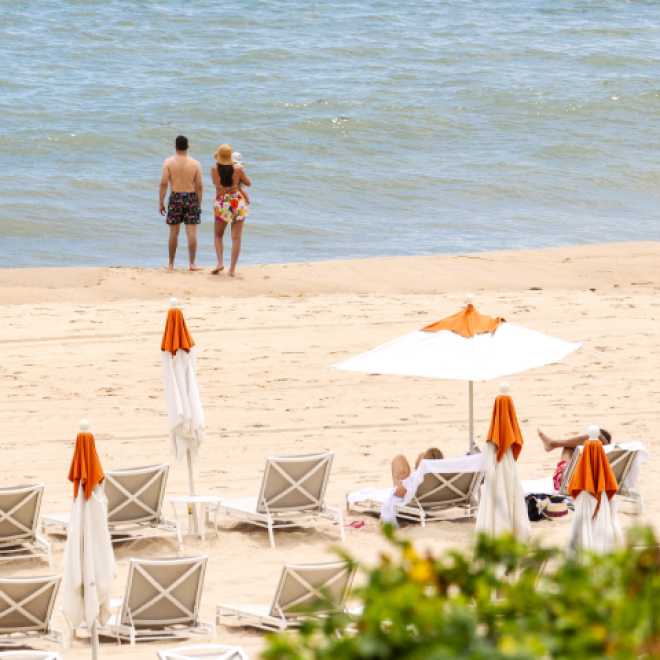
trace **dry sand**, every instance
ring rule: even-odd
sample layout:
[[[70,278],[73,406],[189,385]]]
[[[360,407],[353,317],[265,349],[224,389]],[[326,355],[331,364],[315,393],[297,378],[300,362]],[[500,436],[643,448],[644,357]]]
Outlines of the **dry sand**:
[[[654,459],[659,405],[660,243],[637,243],[465,255],[240,267],[240,279],[197,273],[115,268],[0,270],[0,312],[5,348],[0,374],[3,432],[0,444],[0,486],[45,482],[44,514],[69,510],[73,487],[66,481],[79,419],[90,419],[104,468],[123,468],[170,461],[159,349],[170,294],[178,296],[197,346],[199,378],[208,436],[195,470],[198,493],[225,496],[256,495],[266,455],[335,451],[327,502],[342,507],[346,492],[370,485],[387,485],[390,457],[401,452],[411,457],[433,444],[456,457],[467,448],[467,383],[327,371],[327,366],[460,310],[466,292],[473,292],[478,310],[606,353],[580,351],[561,362],[508,378],[526,443],[518,464],[524,479],[551,474],[559,455],[545,453],[535,431],[537,427],[556,437],[584,431],[594,422],[610,430],[617,441],[642,440]],[[276,532],[277,549],[270,549],[266,531],[222,521],[218,534],[209,526],[206,541],[185,538],[185,553],[210,555],[202,603],[202,618],[213,621],[215,603],[270,602],[283,562],[310,562],[334,557],[329,547],[340,540],[336,527]],[[400,533],[436,551],[452,546],[470,547],[474,521],[405,526]],[[122,597],[130,556],[179,556],[175,541],[141,541],[116,547],[119,574],[112,596]],[[346,548],[365,563],[373,562],[385,547],[375,517],[348,516],[368,523],[364,529],[346,529]],[[622,526],[654,521],[660,509],[657,463],[644,464],[638,486],[646,498],[647,510],[644,516],[621,514]],[[475,385],[476,440],[483,444],[498,381]],[[241,643],[253,658],[264,645],[260,632],[219,627],[217,643]],[[570,520],[533,524],[534,537],[548,543],[565,544]],[[134,648],[103,646],[101,657],[154,658],[158,644],[144,643]],[[1,563],[1,576],[50,574],[43,560]],[[172,463],[167,496],[186,493],[186,465]],[[61,568],[65,541],[53,536],[55,571]],[[89,658],[89,649],[79,646],[62,654],[66,658]],[[66,627],[58,608],[52,620],[56,627]]]

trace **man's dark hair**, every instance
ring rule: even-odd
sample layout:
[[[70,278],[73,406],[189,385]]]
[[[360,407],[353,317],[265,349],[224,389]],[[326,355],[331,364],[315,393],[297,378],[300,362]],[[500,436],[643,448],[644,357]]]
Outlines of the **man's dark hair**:
[[[189,147],[187,137],[181,135],[176,138],[175,142],[176,150],[179,151],[187,151]]]
[[[607,444],[611,444],[612,435],[606,430],[602,429],[600,429],[600,433],[604,436],[607,441]]]

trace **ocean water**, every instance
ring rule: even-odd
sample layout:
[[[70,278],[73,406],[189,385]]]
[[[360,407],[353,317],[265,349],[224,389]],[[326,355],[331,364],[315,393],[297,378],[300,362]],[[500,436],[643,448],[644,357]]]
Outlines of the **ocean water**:
[[[156,207],[162,160],[173,153],[173,139],[181,132],[189,137],[192,155],[201,161],[206,185],[197,263],[214,264],[211,168],[213,152],[222,141],[241,151],[253,185],[251,214],[244,233],[242,264],[461,252],[637,240],[660,240],[660,2],[635,0],[377,0],[313,2],[309,0],[179,1],[50,0],[44,3],[0,0],[0,267],[71,265],[165,265],[167,228]],[[187,262],[183,233],[177,265]]]

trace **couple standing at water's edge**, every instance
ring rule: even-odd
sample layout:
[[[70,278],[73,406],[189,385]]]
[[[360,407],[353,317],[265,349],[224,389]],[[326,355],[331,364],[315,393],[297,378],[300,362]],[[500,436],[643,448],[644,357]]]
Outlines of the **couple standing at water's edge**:
[[[166,222],[170,226],[169,243],[169,262],[167,268],[173,269],[181,223],[185,224],[187,237],[191,271],[203,270],[195,265],[197,242],[197,225],[201,222],[203,186],[201,166],[199,162],[188,156],[188,139],[179,135],[175,140],[176,154],[164,161],[160,187],[159,210],[162,216],[167,216]],[[249,197],[242,187],[252,185],[244,170],[241,155],[233,152],[230,145],[222,144],[214,155],[216,162],[210,173],[216,190],[214,205],[214,240],[218,263],[211,273],[216,274],[224,269],[223,254],[223,237],[227,225],[231,224],[232,249],[229,276],[234,277],[241,246],[243,226],[249,211]],[[171,191],[167,211],[163,202],[169,186]]]

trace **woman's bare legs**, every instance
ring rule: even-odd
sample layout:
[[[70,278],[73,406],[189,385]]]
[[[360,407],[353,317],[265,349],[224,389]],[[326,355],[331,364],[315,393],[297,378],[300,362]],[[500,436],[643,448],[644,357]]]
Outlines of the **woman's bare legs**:
[[[231,265],[228,273],[230,277],[235,277],[235,270],[238,259],[240,253],[244,220],[239,221],[232,222],[231,233],[232,240],[231,261]]]
[[[226,227],[226,223],[225,222],[214,220],[214,241],[217,258],[217,266],[212,270],[212,274],[216,274],[224,269],[223,260],[223,238]]]
[[[411,474],[411,469],[408,461],[404,455],[397,455],[392,462],[392,473],[393,485],[396,489],[395,493],[397,497],[404,497],[406,493],[406,489],[399,483],[408,478]]]
[[[393,486],[398,486],[399,482],[409,477],[411,473],[411,469],[408,461],[404,455],[397,455],[392,461],[392,472]]]
[[[575,449],[569,448],[563,448],[563,449],[560,460],[562,461],[566,461],[570,462],[574,453]]]

